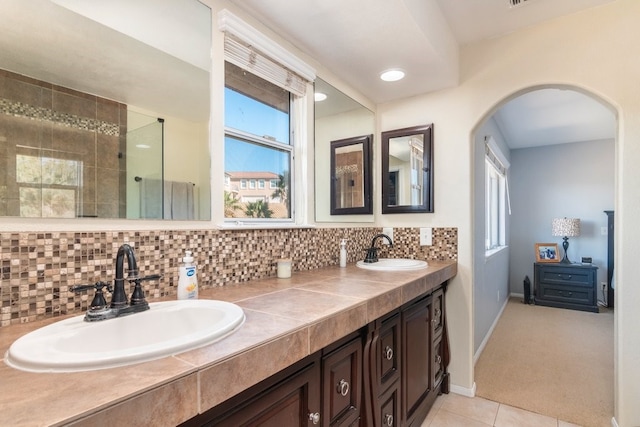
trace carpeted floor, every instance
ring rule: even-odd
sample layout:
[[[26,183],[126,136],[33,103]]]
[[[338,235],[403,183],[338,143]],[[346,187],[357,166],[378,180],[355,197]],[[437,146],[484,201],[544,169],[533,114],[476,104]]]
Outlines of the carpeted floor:
[[[601,313],[590,313],[565,309],[525,305],[517,298],[512,298],[507,305],[475,367],[475,379],[478,396],[588,427],[610,427],[613,414],[613,369],[613,311],[601,308]]]

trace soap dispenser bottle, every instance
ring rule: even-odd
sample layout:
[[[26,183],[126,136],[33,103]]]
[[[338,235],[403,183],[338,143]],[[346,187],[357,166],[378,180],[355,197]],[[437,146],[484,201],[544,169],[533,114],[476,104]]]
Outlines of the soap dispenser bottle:
[[[198,289],[196,269],[192,252],[187,250],[182,260],[183,264],[179,268],[178,293],[178,299],[198,299]]]
[[[347,260],[347,256],[346,243],[347,239],[342,238],[340,244],[340,250],[339,263],[340,267],[346,267]]]

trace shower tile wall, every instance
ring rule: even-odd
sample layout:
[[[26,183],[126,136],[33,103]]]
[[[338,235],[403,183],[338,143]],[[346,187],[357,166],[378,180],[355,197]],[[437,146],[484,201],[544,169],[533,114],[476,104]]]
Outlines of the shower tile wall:
[[[134,246],[141,275],[162,273],[162,280],[143,283],[149,300],[176,294],[179,261],[187,249],[194,251],[198,267],[199,283],[204,288],[242,282],[276,275],[276,259],[291,257],[294,271],[310,270],[331,265],[338,265],[339,239],[347,238],[348,262],[353,263],[363,258],[363,250],[370,245],[371,238],[382,229],[369,228],[326,228],[271,230],[201,230],[122,232],[16,232],[0,233],[0,326],[26,322],[85,311],[90,303],[92,292],[77,295],[69,291],[69,286],[113,280],[115,271],[114,259],[119,245],[128,243]],[[433,246],[419,247],[419,230],[415,228],[394,228],[394,248],[382,250],[381,257],[406,257],[429,260],[457,260],[457,228],[433,228]]]
[[[16,155],[23,154],[82,162],[82,173],[81,208],[75,213],[79,216],[116,218],[126,211],[126,196],[123,186],[126,181],[126,159],[118,153],[124,153],[123,147],[126,142],[126,105],[2,70],[0,70],[0,166],[0,216],[20,216],[20,187],[16,181]],[[96,189],[100,182],[100,191]]]

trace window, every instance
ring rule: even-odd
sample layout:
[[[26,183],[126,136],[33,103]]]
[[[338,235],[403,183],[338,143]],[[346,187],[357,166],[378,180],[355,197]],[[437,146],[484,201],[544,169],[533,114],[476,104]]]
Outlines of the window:
[[[241,179],[240,182],[240,188],[242,189],[246,189],[247,187],[247,180],[245,179]]]
[[[225,172],[231,175],[238,174],[258,176],[267,173],[280,177],[277,181],[283,183],[274,187],[270,197],[250,198],[240,192],[240,199],[232,210],[226,209],[227,218],[259,218],[292,219],[290,190],[294,148],[291,144],[291,93],[236,66],[227,62],[225,68]],[[265,188],[265,179],[248,178],[248,189]],[[247,180],[242,180],[240,189],[247,189]]]
[[[271,179],[270,182],[270,186],[269,184],[270,189],[274,189],[278,187],[278,180],[276,179]]]
[[[74,218],[79,214],[81,193],[82,161],[65,159],[16,154],[16,181],[19,188],[20,210],[20,217],[43,217]]]
[[[289,222],[304,223],[306,214],[305,194],[307,183],[304,176],[295,174],[296,169],[304,170],[306,163],[308,129],[306,125],[308,102],[308,96],[311,92],[310,82],[315,81],[315,70],[227,10],[221,10],[218,14],[218,29],[224,33],[225,78],[224,149],[224,173],[231,175],[231,191],[225,191],[225,221],[241,222],[237,218],[247,218],[249,222]],[[248,193],[233,183],[241,176],[249,180],[254,179],[255,185],[265,188],[258,180],[263,179],[277,184],[270,189]],[[297,219],[295,215],[296,208],[301,213]]]
[[[485,168],[485,248],[487,252],[507,245],[506,240],[506,218],[508,203],[508,189],[506,173],[509,164],[503,156],[493,138],[489,137],[486,145]]]

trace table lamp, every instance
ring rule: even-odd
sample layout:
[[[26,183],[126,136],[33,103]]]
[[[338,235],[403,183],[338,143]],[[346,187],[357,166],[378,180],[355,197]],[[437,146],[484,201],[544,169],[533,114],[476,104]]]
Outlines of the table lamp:
[[[564,256],[560,262],[561,263],[570,264],[571,262],[568,258],[567,253],[569,245],[568,241],[568,237],[575,237],[580,235],[580,219],[574,218],[563,218],[554,218],[552,221],[552,236],[563,236],[563,241],[562,245],[564,250]]]

